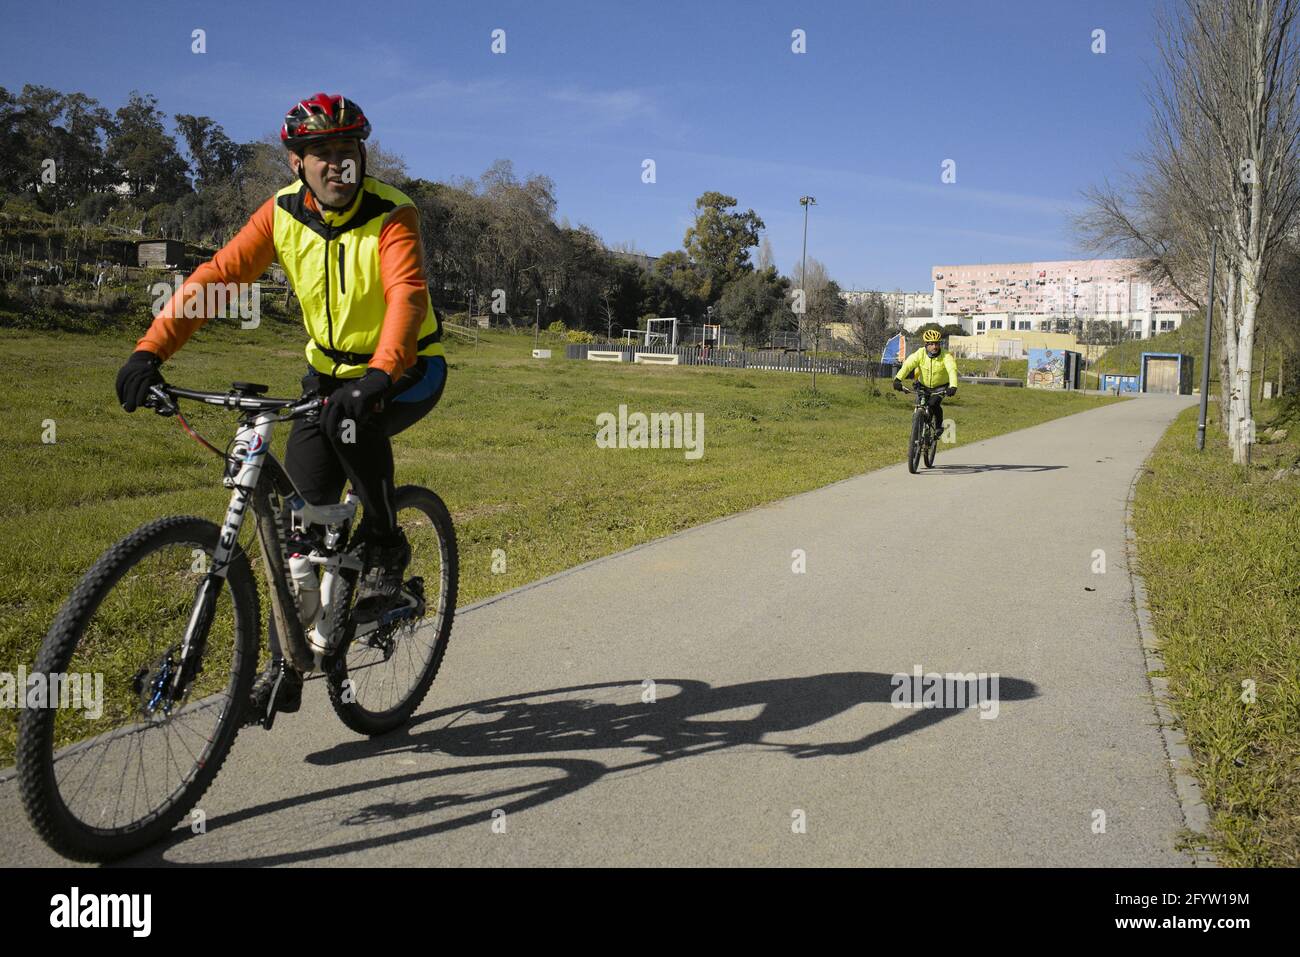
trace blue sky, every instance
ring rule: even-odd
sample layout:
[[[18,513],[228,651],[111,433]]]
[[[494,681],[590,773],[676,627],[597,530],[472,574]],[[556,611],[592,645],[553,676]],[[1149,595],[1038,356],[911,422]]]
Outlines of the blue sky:
[[[7,3],[0,52],[0,84],[15,92],[27,82],[87,93],[115,110],[133,89],[155,94],[164,112],[212,115],[237,141],[273,133],[288,105],[312,91],[343,92],[363,105],[383,146],[404,155],[412,174],[437,179],[479,174],[497,158],[511,159],[518,173],[541,172],[555,180],[560,217],[593,227],[608,243],[629,242],[654,255],[680,246],[697,196],[708,189],[727,193],[763,218],[779,266],[788,271],[801,253],[801,194],[814,195],[808,249],[845,288],[929,289],[932,264],[1081,258],[1068,221],[1086,185],[1125,174],[1142,142],[1148,111],[1142,90],[1155,60],[1153,4],[1134,0],[867,0],[863,2],[606,2],[340,3]],[[193,29],[207,31],[207,53],[190,52]],[[1091,53],[1093,29],[1106,30],[1106,53]],[[492,30],[505,29],[506,53],[491,53]],[[790,51],[794,29],[806,31],[807,53]],[[941,163],[956,162],[956,183],[940,183]],[[642,161],[655,160],[657,182],[642,183]]]

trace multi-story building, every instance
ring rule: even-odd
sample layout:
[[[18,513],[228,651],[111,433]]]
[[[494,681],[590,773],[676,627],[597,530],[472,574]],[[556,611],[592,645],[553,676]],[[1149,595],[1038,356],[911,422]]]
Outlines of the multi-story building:
[[[1143,338],[1175,328],[1195,308],[1166,281],[1153,282],[1144,276],[1142,259],[1112,259],[968,265],[941,265],[932,267],[932,310],[937,322],[959,322],[971,335],[999,329],[1054,332],[1091,321],[1119,323],[1128,338]]]
[[[932,292],[905,292],[896,290],[891,292],[878,291],[892,316],[900,320],[906,317],[927,314],[932,307]],[[872,290],[843,290],[840,295],[846,302],[859,303],[874,292]]]

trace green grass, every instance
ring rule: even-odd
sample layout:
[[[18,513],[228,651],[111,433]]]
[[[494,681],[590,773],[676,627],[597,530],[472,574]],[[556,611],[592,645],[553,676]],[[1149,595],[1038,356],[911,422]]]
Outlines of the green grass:
[[[910,417],[909,399],[887,390],[871,397],[865,380],[822,375],[812,396],[807,375],[700,367],[651,367],[530,358],[532,336],[484,332],[479,344],[449,343],[450,381],[439,407],[395,441],[398,482],[428,485],[443,497],[454,515],[460,544],[462,605],[648,540],[904,459]],[[133,346],[133,337],[0,330],[0,340],[23,375],[13,390],[0,429],[0,470],[6,493],[0,501],[0,671],[30,662],[57,609],[84,571],[109,545],[145,521],[167,514],[193,514],[220,521],[227,499],[214,457],[184,435],[173,420],[122,412],[113,395],[113,377]],[[217,324],[202,330],[164,369],[171,383],[218,390],[239,379],[269,383],[273,395],[296,395],[304,367],[302,331],[269,324],[251,332]],[[962,445],[1115,400],[1075,394],[967,385],[945,405]],[[616,411],[620,403],[632,411],[701,412],[705,415],[705,455],[692,462],[679,450],[601,450],[594,443],[597,414]],[[193,408],[192,423],[221,447],[233,432],[233,416],[220,410]],[[13,713],[0,715],[0,766],[12,761]],[[491,571],[496,548],[507,554],[504,575]],[[55,423],[57,443],[41,443],[45,420]],[[277,435],[275,449],[282,452],[287,430]]]
[[[1249,467],[1234,466],[1223,434],[1211,424],[1204,453],[1195,451],[1196,407],[1184,410],[1157,446],[1137,490],[1133,511],[1139,559],[1177,713],[1196,759],[1196,773],[1212,815],[1214,848],[1225,864],[1239,866],[1300,866],[1300,574],[1295,563],[1300,552],[1300,479],[1295,471],[1279,481],[1273,477],[1280,469],[1300,464],[1300,403],[1262,403],[1258,444]],[[1265,430],[1282,424],[1289,432],[1283,441],[1270,440]],[[1243,682],[1254,682],[1254,702],[1243,701]]]

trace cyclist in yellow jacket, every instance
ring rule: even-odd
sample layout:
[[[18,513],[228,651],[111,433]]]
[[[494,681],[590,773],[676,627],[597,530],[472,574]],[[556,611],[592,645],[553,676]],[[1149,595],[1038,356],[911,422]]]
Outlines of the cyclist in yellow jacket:
[[[943,419],[942,400],[945,396],[954,396],[957,391],[958,375],[954,356],[942,347],[940,330],[928,328],[922,335],[923,347],[909,355],[893,380],[893,388],[897,391],[903,391],[903,380],[914,374],[919,384],[933,391],[926,400],[936,432],[941,432]]]

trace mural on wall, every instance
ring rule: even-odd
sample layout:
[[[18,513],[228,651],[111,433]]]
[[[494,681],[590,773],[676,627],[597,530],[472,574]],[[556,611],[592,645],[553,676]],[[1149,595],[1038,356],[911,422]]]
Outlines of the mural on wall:
[[[1030,387],[1056,389],[1064,389],[1065,361],[1065,354],[1064,350],[1040,349],[1028,349],[1028,368],[1027,385]]]

